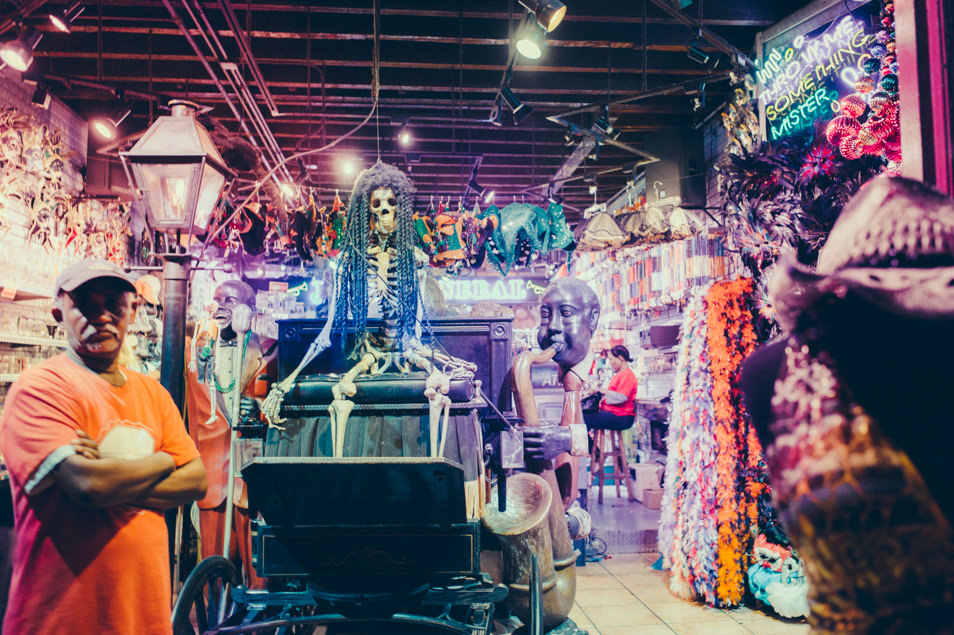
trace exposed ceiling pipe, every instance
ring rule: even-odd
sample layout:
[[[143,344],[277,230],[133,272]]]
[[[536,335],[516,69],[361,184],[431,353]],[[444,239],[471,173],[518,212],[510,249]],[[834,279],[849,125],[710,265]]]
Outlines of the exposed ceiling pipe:
[[[579,167],[590,153],[597,143],[595,137],[587,137],[582,139],[575,149],[556,172],[553,178],[547,185],[552,185],[551,192],[554,194],[559,194],[564,184]],[[542,185],[533,187],[544,187]]]
[[[210,78],[218,89],[227,105],[246,134],[250,143],[259,151],[261,150],[245,121],[225,87],[214,71],[187,28],[182,19],[169,0],[161,0],[169,12],[172,20],[179,28],[186,40],[192,48],[198,59],[205,69]]]
[[[293,181],[288,168],[284,165],[285,157],[277,141],[274,136],[237,64],[229,60],[224,47],[198,0],[193,0],[191,9],[188,0],[181,0],[216,59],[234,92],[241,102],[244,111],[258,135],[268,156],[262,156],[263,162],[269,172],[274,165],[280,166],[273,175],[274,182],[280,186],[282,182]],[[241,38],[242,34],[240,30],[235,37]],[[203,32],[202,23],[206,26]],[[201,24],[196,16],[202,20]]]
[[[260,93],[273,117],[281,114],[272,94],[263,76],[235,13],[229,0],[220,0],[220,5],[240,50],[242,59],[248,67],[256,84],[258,85]]]
[[[705,76],[671,84],[650,90],[645,91],[617,100],[609,102],[601,102],[589,104],[555,115],[551,117],[563,118],[586,112],[595,112],[605,107],[611,107],[626,104],[656,96],[660,96],[680,91],[686,93],[690,89],[697,90],[701,81],[709,84],[728,79],[731,71],[717,73],[713,73]]]
[[[641,156],[644,160],[639,162],[637,165],[643,165],[660,161],[659,158],[634,147],[592,130],[581,128],[557,115],[547,116],[547,120],[557,124],[566,128],[572,133],[588,137],[595,142],[590,146],[591,150],[598,143],[602,143],[614,146],[631,153]]]
[[[237,65],[222,57],[224,50],[213,29],[204,29],[186,0],[182,0],[183,5],[195,24],[197,29],[211,50],[213,56],[222,68],[235,96],[239,101],[245,114],[243,116],[228,90],[209,63],[204,53],[169,0],[162,0],[172,19],[183,35],[238,122],[247,139],[259,153],[259,157],[266,172],[271,171],[273,166],[284,161],[284,156],[245,83],[239,74],[240,83],[236,84],[236,73],[229,73],[229,65],[237,70]],[[282,182],[292,180],[287,168],[283,165],[271,177],[279,187]],[[246,117],[255,129],[258,139],[249,128]],[[197,3],[196,7],[207,24],[209,24]],[[245,90],[241,90],[239,84],[244,86]]]
[[[0,24],[0,35],[1,35],[16,27],[18,22],[46,3],[46,0],[29,0],[31,1],[22,5],[17,12],[15,16],[4,20]]]

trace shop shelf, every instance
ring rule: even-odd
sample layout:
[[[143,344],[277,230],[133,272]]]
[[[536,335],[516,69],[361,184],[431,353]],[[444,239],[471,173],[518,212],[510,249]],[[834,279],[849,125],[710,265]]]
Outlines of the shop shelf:
[[[0,288],[13,296],[2,295],[4,298],[16,301],[40,299],[47,299],[52,297],[52,293],[48,290],[30,287],[4,285],[1,281]]]
[[[0,343],[5,343],[19,345],[52,346],[61,348],[67,346],[67,341],[62,339],[53,339],[48,337],[28,336],[22,336],[17,334],[5,333],[0,333]]]

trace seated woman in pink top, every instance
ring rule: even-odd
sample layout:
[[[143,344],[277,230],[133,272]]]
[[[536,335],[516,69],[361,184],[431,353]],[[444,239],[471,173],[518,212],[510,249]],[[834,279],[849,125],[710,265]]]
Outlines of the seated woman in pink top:
[[[616,345],[610,349],[608,359],[611,367],[615,373],[599,406],[599,410],[595,412],[584,413],[584,419],[588,429],[626,430],[634,424],[634,402],[637,391],[637,379],[628,364],[632,359],[627,348],[621,345]]]

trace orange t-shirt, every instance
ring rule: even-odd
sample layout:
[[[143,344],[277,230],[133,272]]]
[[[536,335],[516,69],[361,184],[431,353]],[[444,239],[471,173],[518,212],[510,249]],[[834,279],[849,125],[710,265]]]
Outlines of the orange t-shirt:
[[[123,367],[127,382],[118,388],[61,354],[23,373],[8,394],[0,421],[0,446],[10,473],[15,519],[13,571],[3,633],[10,635],[49,633],[146,635],[171,633],[170,613],[171,597],[167,528],[161,512],[128,506],[98,508],[80,506],[68,498],[52,477],[53,468],[74,452],[70,444],[78,428],[83,430],[104,447],[131,458],[157,451],[169,453],[179,467],[199,456],[169,393],[155,380]]]

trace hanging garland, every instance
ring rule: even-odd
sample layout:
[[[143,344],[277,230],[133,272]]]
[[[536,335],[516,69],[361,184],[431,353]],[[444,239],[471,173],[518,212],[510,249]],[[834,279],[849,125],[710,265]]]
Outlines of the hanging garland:
[[[740,603],[745,589],[744,574],[747,568],[744,560],[751,549],[749,528],[757,523],[757,508],[748,486],[739,476],[749,465],[752,455],[761,456],[761,447],[750,433],[750,427],[745,416],[739,384],[739,370],[744,359],[754,350],[756,340],[748,301],[754,288],[751,279],[739,279],[714,285],[706,297],[707,321],[707,342],[710,356],[709,367],[712,376],[715,435],[717,447],[716,475],[718,538],[718,572],[716,592],[718,606],[734,606]]]
[[[745,414],[739,384],[739,370],[744,358],[754,350],[756,341],[752,312],[753,280],[744,278],[713,284],[703,296],[695,296],[687,306],[679,352],[674,407],[669,429],[667,463],[659,538],[664,566],[670,567],[670,590],[684,599],[699,599],[714,607],[737,607],[745,594],[747,569],[755,535],[771,522],[766,511],[761,516],[758,501],[767,493],[761,447]]]
[[[715,494],[715,479],[710,478],[716,461],[711,378],[707,366],[706,336],[707,324],[703,298],[709,289],[709,285],[699,289],[690,300],[685,310],[677,359],[678,370],[667,442],[668,452],[658,540],[664,567],[670,569],[670,589],[675,595],[688,600],[702,598],[707,604],[715,604],[716,600],[710,578],[715,570],[717,536],[716,516],[710,512]]]

